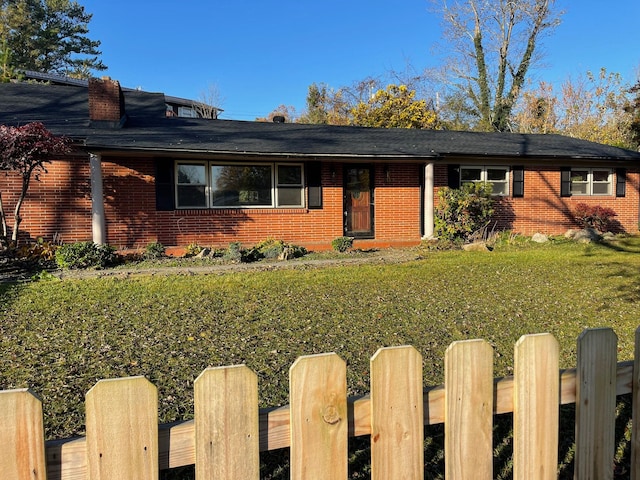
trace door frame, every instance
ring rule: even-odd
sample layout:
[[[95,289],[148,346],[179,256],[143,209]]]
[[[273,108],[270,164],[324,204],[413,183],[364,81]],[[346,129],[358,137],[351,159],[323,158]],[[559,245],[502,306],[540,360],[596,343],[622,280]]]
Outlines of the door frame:
[[[372,239],[375,238],[375,215],[375,168],[373,164],[345,164],[343,168],[343,229],[344,235],[356,238]],[[348,220],[351,216],[349,211],[350,205],[347,198],[348,193],[348,189],[347,185],[348,181],[348,171],[355,168],[360,169],[369,169],[369,183],[370,203],[369,207],[370,223],[370,230],[365,232],[354,232],[348,230]]]

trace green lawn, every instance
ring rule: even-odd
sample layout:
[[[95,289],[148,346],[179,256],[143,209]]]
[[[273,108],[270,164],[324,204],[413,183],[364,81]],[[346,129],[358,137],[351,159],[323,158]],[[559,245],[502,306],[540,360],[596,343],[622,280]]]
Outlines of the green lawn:
[[[443,357],[446,347],[454,340],[485,338],[495,347],[495,376],[511,373],[513,345],[522,334],[551,332],[561,343],[561,362],[565,368],[575,364],[575,339],[585,327],[612,326],[619,337],[620,360],[632,358],[634,332],[639,323],[637,312],[640,294],[640,238],[628,238],[611,245],[588,245],[557,241],[541,245],[500,246],[491,253],[423,252],[423,259],[400,264],[318,267],[188,276],[144,276],[6,284],[0,287],[0,389],[30,387],[43,399],[47,438],[58,438],[83,433],[83,395],[98,379],[143,374],[159,387],[160,422],[192,418],[192,382],[205,367],[246,363],[259,375],[261,407],[287,403],[288,368],[299,355],[334,351],[347,361],[350,395],[368,391],[369,358],[382,346],[413,344],[423,355],[425,384],[439,384],[443,378]]]

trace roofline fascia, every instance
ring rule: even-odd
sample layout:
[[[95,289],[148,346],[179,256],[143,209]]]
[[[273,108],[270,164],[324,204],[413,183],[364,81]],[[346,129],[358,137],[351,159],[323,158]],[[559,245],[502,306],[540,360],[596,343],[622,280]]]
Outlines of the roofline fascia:
[[[400,158],[408,160],[414,160],[418,162],[422,162],[441,158],[441,155],[436,154],[428,156],[416,156],[404,154],[393,155],[359,154],[346,153],[342,154],[299,153],[289,152],[277,152],[279,153],[267,152],[233,151],[219,150],[167,149],[157,148],[118,148],[96,145],[84,145],[87,150],[93,152],[117,152],[162,153],[168,155],[184,154],[195,155],[229,155],[282,157],[309,158],[329,158],[341,159],[348,158],[371,159],[396,159]]]

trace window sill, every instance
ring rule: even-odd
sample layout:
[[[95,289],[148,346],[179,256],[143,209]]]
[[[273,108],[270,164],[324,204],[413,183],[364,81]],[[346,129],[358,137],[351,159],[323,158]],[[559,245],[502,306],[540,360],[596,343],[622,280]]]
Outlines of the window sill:
[[[178,209],[174,210],[174,214],[189,216],[219,216],[240,215],[244,216],[251,215],[271,215],[294,214],[305,214],[309,212],[309,208],[300,207],[295,208],[224,208]]]

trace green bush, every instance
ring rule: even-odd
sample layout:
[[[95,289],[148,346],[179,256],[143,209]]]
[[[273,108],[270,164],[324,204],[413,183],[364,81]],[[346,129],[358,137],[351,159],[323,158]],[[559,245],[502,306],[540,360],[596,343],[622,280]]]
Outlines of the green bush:
[[[342,236],[336,238],[331,242],[332,248],[336,251],[343,253],[349,250],[353,247],[353,243],[354,239],[353,237]]]
[[[144,258],[147,259],[158,259],[164,257],[166,252],[166,248],[162,243],[158,242],[152,242],[147,245],[145,249]]]
[[[224,260],[235,262],[241,262],[243,258],[243,250],[239,242],[234,242],[228,245],[228,249],[224,252],[223,257]]]
[[[196,243],[190,243],[185,249],[185,257],[193,257],[198,255],[203,249],[201,246]]]
[[[439,200],[434,221],[435,225],[435,234],[440,239],[454,242],[468,240],[474,233],[479,231],[488,225],[493,214],[492,186],[488,183],[466,183],[459,189],[454,189],[447,187],[441,188],[438,192]]]
[[[56,249],[55,256],[57,265],[61,268],[70,269],[105,268],[116,264],[118,257],[115,252],[115,248],[108,245],[101,245],[90,242],[79,242],[60,246]]]
[[[285,241],[271,238],[267,238],[245,253],[246,261],[253,261],[263,259],[273,259],[278,258],[285,254],[286,250],[286,258],[298,258],[307,254],[307,250],[303,247],[289,244],[284,242]]]

